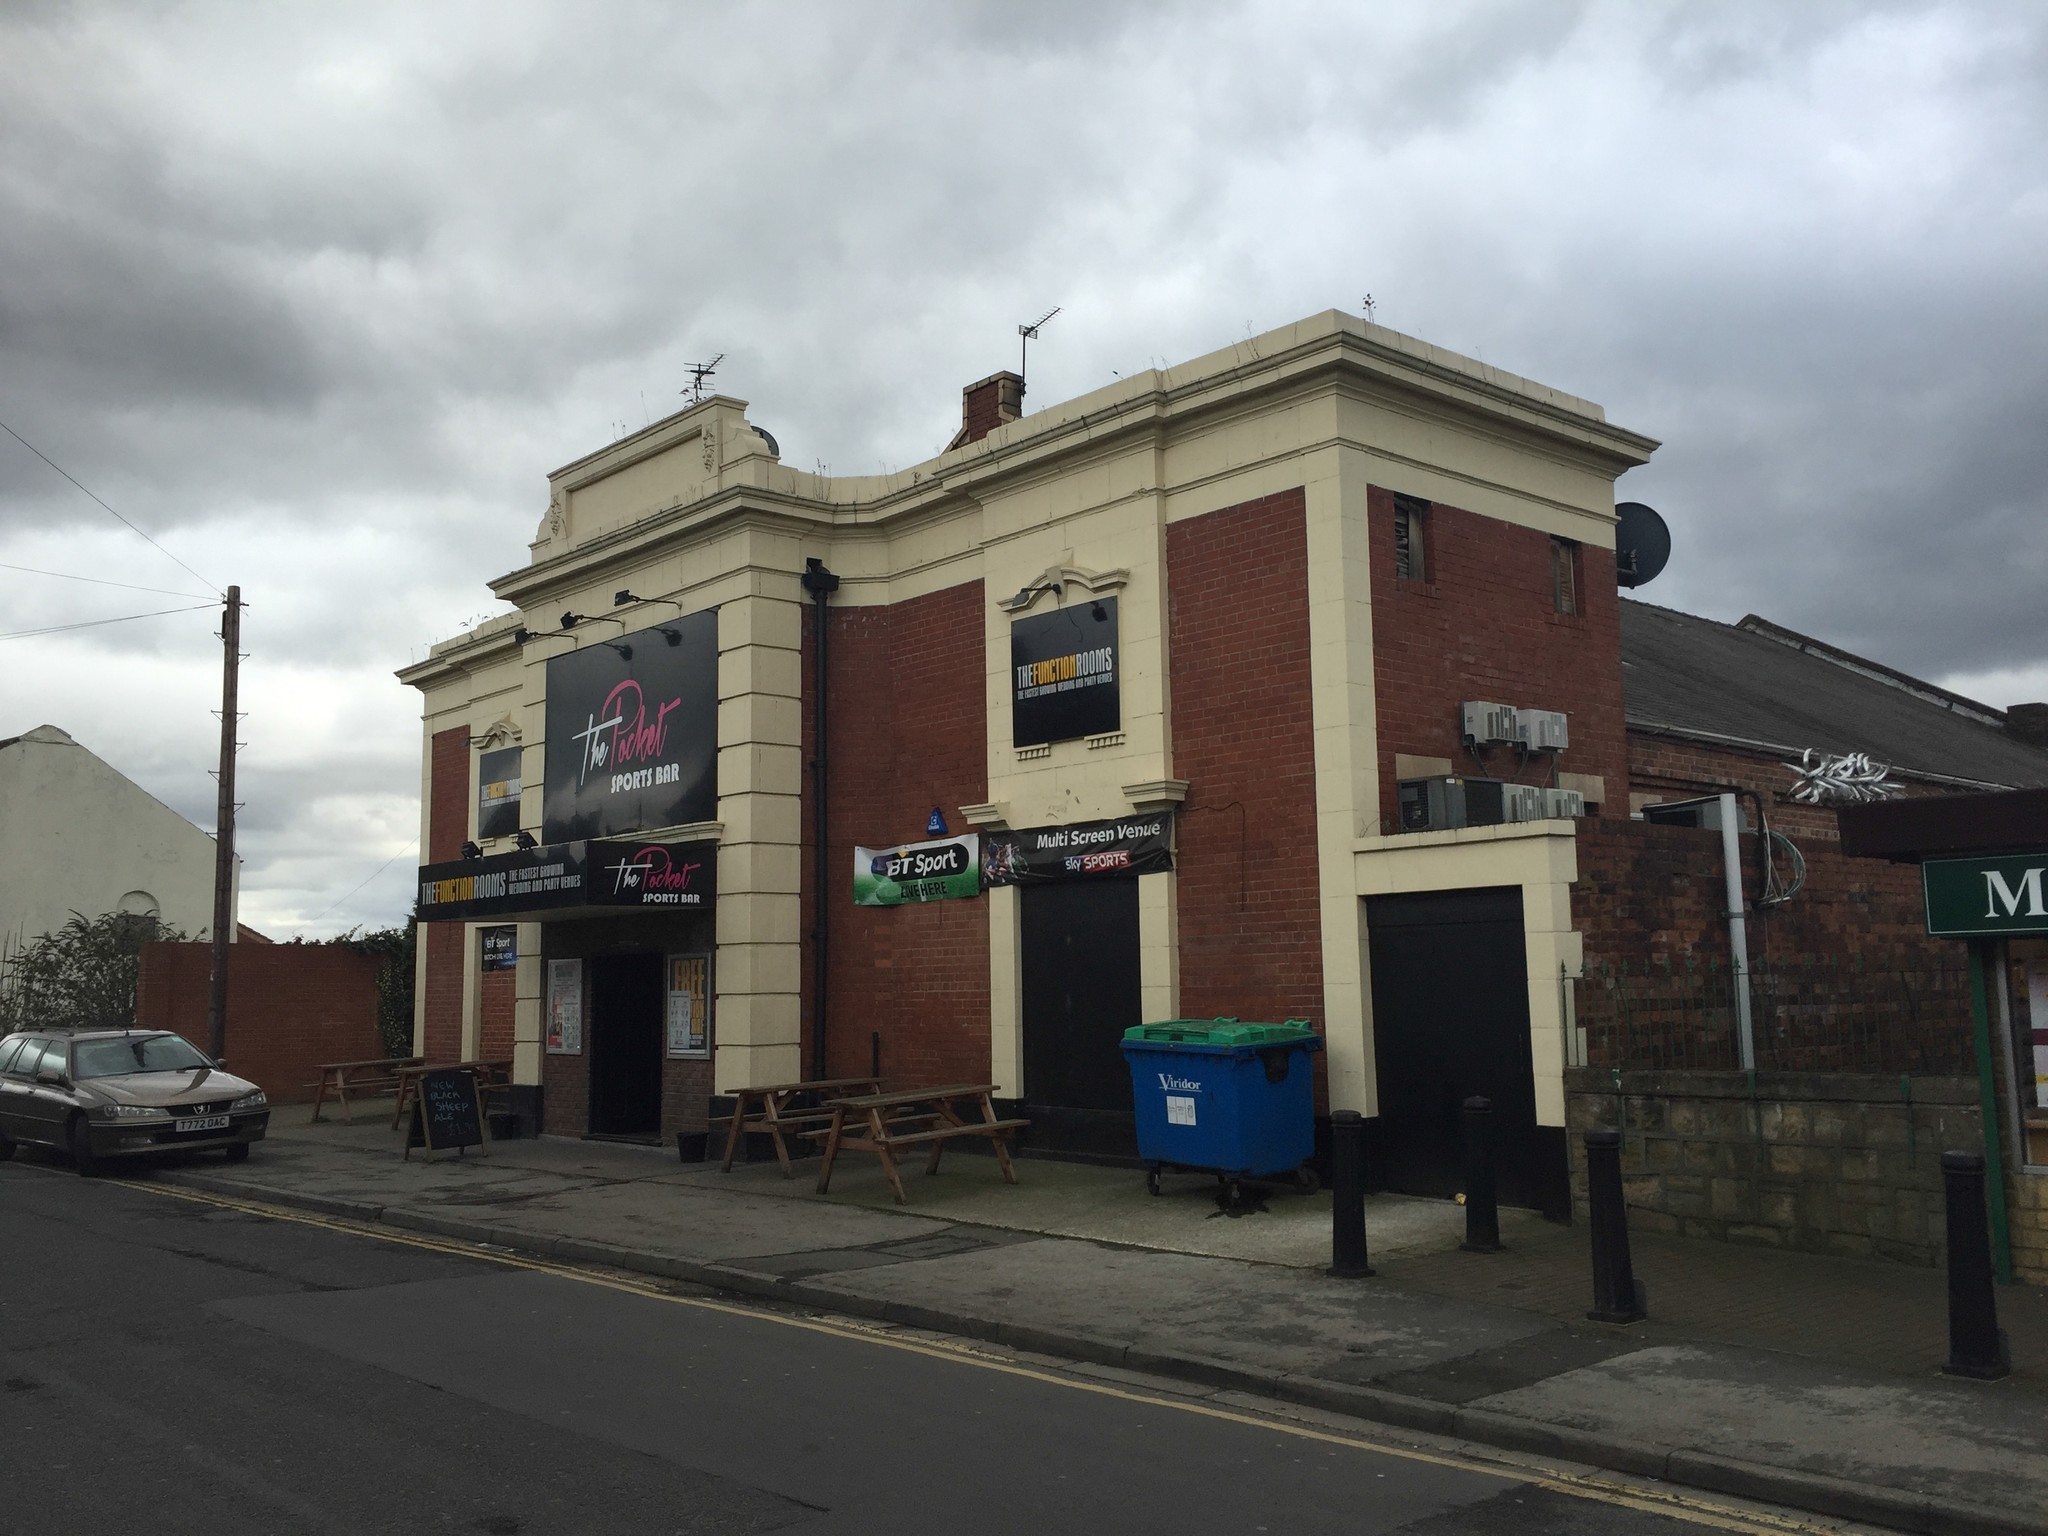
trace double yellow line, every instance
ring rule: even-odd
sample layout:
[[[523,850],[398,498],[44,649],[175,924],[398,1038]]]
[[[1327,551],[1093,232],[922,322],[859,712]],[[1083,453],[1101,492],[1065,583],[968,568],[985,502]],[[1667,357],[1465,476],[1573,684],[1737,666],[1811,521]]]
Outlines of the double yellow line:
[[[193,1190],[124,1179],[101,1180],[145,1193],[358,1237],[545,1274],[646,1299],[859,1342],[1081,1392],[1291,1436],[1298,1439],[1474,1473],[1719,1530],[1773,1536],[1795,1533],[1834,1536],[1844,1527],[1761,1511],[1744,1510],[1672,1491],[1621,1484],[1598,1477],[1443,1453],[1236,1411],[1193,1400],[1152,1394],[1020,1365],[969,1345],[908,1339],[854,1322],[800,1317],[768,1309],[684,1295],[617,1274],[525,1256],[498,1248],[411,1233]]]

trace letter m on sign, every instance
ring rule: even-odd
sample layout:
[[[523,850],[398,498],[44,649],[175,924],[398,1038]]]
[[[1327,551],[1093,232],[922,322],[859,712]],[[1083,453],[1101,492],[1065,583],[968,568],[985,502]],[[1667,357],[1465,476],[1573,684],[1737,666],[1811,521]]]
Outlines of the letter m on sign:
[[[2043,890],[2044,867],[2027,869],[2020,877],[2017,888],[2009,884],[2004,873],[1994,868],[1983,871],[1987,896],[1986,918],[2048,917],[2048,907],[2044,907]]]

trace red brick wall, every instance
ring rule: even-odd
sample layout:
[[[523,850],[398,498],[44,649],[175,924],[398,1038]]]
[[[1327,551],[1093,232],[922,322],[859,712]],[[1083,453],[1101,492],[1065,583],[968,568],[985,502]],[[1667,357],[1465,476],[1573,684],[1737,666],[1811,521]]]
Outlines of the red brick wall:
[[[1392,492],[1375,486],[1367,492],[1382,824],[1395,831],[1398,789],[1393,758],[1398,753],[1451,759],[1456,773],[1548,784],[1551,764],[1547,756],[1520,761],[1513,745],[1488,747],[1480,759],[1462,745],[1459,705],[1468,699],[1567,713],[1572,745],[1557,762],[1563,772],[1602,776],[1609,809],[1626,809],[1628,785],[1615,563],[1606,551],[1589,547],[1581,551],[1577,616],[1555,613],[1551,540],[1545,533],[1440,504],[1430,506],[1426,532],[1426,581],[1397,580],[1394,574],[1394,501]]]
[[[1305,1017],[1323,1024],[1304,494],[1297,489],[1171,524],[1167,531],[1167,595],[1174,772],[1191,784],[1178,823],[1177,883],[1182,1011],[1190,1017],[1234,1016],[1260,1022]]]
[[[509,1059],[513,1055],[516,1017],[516,973],[509,970],[486,971],[479,975],[480,1029],[479,1055],[483,1060]]]
[[[544,1128],[549,1135],[580,1136],[588,1131],[589,1101],[588,1063],[587,1054],[563,1055],[543,1053],[542,1067]],[[589,1048],[586,1028],[585,1051]]]
[[[443,921],[423,924],[421,941],[426,955],[424,986],[425,1054],[432,1060],[461,1060],[464,924]],[[431,737],[428,845],[428,862],[441,862],[459,858],[462,843],[468,839],[468,811],[470,792],[469,728],[463,724],[436,733]]]
[[[869,1071],[872,1033],[880,1031],[882,1071],[893,1085],[984,1079],[990,1068],[988,917],[982,900],[947,901],[890,908],[856,908],[851,901],[852,848],[922,840],[931,808],[940,806],[953,833],[967,831],[957,807],[987,800],[983,584],[976,581],[889,606],[831,607],[828,651],[830,840],[825,898],[831,902],[827,1025],[829,1076]],[[810,771],[807,766],[803,812],[804,865],[802,1005],[805,1075],[811,1070],[814,1035],[815,829]],[[804,636],[803,750],[807,765],[815,762],[815,609],[806,606]]]
[[[229,1004],[225,1056],[230,1070],[257,1083],[276,1102],[309,1102],[320,1063],[380,1058],[384,1053],[376,1023],[378,959],[333,944],[234,944],[229,948]],[[207,1039],[211,957],[208,943],[153,943],[142,950],[135,1016],[140,1027],[172,1029],[203,1047]]]

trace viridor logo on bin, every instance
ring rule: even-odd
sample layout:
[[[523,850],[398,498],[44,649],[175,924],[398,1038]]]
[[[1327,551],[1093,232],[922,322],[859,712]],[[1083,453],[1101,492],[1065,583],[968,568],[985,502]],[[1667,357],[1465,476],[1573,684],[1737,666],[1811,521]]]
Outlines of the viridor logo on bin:
[[[1201,1083],[1163,1072],[1158,1075],[1162,1090],[1171,1092],[1202,1093]]]

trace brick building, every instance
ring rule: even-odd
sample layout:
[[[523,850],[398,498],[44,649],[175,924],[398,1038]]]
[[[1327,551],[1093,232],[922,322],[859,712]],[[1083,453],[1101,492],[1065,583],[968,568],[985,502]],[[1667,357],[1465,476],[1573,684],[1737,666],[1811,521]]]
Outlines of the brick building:
[[[1116,1045],[1126,1025],[1170,1016],[1305,1017],[1323,1034],[1316,1103],[1375,1116],[1389,1183],[1444,1194],[1456,1185],[1455,1098],[1486,1090],[1501,1104],[1510,1196],[1555,1208],[1563,1182],[1564,1076],[1581,939],[1571,900],[1580,814],[1616,816],[1630,804],[1612,482],[1656,447],[1587,402],[1334,311],[1025,416],[1022,380],[1000,373],[964,391],[961,432],[938,457],[888,476],[830,477],[795,470],[738,401],[716,396],[556,471],[528,564],[490,583],[517,611],[446,642],[400,676],[424,696],[419,1048],[443,1058],[511,1046],[517,1080],[551,1132],[657,1137],[704,1125],[716,1092],[878,1066],[892,1082],[990,1079],[1033,1120],[1033,1145],[1129,1154],[1131,1085]],[[1402,779],[1505,784],[1497,825],[1402,824]],[[978,864],[979,878],[898,879],[918,858]],[[1555,734],[1531,748],[1518,741],[1515,710],[1544,712]],[[1494,705],[1475,732],[1462,706]]]

